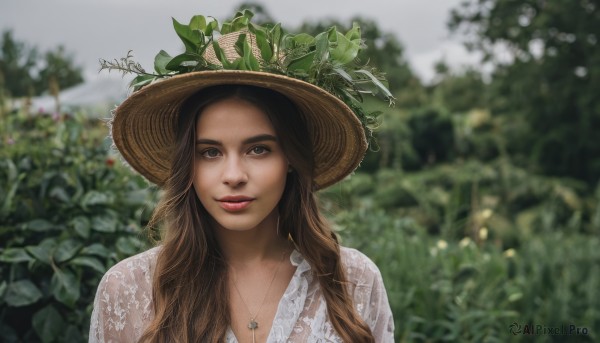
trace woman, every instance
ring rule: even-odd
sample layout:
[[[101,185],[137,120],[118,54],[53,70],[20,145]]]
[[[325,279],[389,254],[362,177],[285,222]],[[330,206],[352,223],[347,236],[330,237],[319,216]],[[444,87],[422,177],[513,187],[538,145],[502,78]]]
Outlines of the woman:
[[[311,84],[284,76],[248,71],[207,71],[177,76],[144,88],[130,97],[116,111],[112,129],[114,142],[126,160],[145,177],[162,186],[165,192],[152,221],[162,220],[166,230],[160,246],[120,262],[108,271],[98,287],[90,329],[90,342],[393,342],[393,321],[384,286],[378,269],[368,258],[357,251],[339,246],[335,235],[319,212],[315,191],[338,181],[351,172],[362,158],[366,145],[362,126],[352,111],[336,97]]]

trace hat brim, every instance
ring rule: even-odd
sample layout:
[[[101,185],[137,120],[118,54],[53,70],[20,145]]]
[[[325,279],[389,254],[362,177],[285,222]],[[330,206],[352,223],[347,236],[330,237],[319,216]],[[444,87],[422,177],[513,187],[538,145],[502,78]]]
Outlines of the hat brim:
[[[151,182],[163,186],[169,174],[171,153],[174,144],[175,130],[180,107],[187,98],[207,87],[229,84],[258,86],[274,90],[289,98],[299,109],[304,118],[312,141],[315,161],[314,180],[317,189],[325,188],[339,181],[356,169],[363,158],[367,148],[367,143],[364,131],[360,122],[351,109],[342,101],[319,87],[297,79],[271,73],[233,70],[217,70],[196,72],[179,75],[151,84],[132,94],[115,110],[112,122],[112,137],[116,146],[129,165]]]

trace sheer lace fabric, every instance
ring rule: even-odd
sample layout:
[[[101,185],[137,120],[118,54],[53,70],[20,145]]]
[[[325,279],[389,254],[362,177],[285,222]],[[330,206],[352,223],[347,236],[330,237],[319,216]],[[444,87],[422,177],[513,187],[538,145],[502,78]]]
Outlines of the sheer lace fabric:
[[[97,289],[91,321],[89,342],[137,342],[147,326],[153,318],[152,291],[152,274],[160,246],[121,261],[115,265],[104,275]],[[295,250],[290,257],[290,262],[297,268],[279,304],[267,341],[269,343],[292,342],[342,342],[327,317],[326,303],[317,280],[312,274],[310,264]],[[346,269],[349,291],[353,297],[356,310],[370,327],[377,342],[393,342],[394,323],[387,296],[379,270],[371,260],[357,250],[341,247],[342,261]],[[229,327],[225,342],[233,343],[238,341]]]

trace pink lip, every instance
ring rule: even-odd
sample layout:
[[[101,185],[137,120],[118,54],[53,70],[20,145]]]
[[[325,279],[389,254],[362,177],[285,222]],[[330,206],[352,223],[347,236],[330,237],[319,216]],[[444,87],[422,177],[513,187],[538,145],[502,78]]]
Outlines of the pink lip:
[[[236,202],[249,201],[254,200],[254,198],[242,195],[231,195],[229,196],[225,196],[221,198],[217,199],[218,201],[229,202]]]
[[[220,206],[227,211],[235,212],[236,211],[240,211],[244,209],[249,206],[254,199],[250,197],[244,196],[228,196],[218,199]]]

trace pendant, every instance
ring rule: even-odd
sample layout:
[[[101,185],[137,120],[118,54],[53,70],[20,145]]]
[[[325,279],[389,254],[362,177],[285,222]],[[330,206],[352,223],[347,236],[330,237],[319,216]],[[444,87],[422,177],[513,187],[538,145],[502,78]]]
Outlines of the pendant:
[[[252,318],[248,325],[248,328],[252,330],[252,342],[254,343],[256,342],[255,337],[255,331],[258,327],[258,323],[253,319]]]

